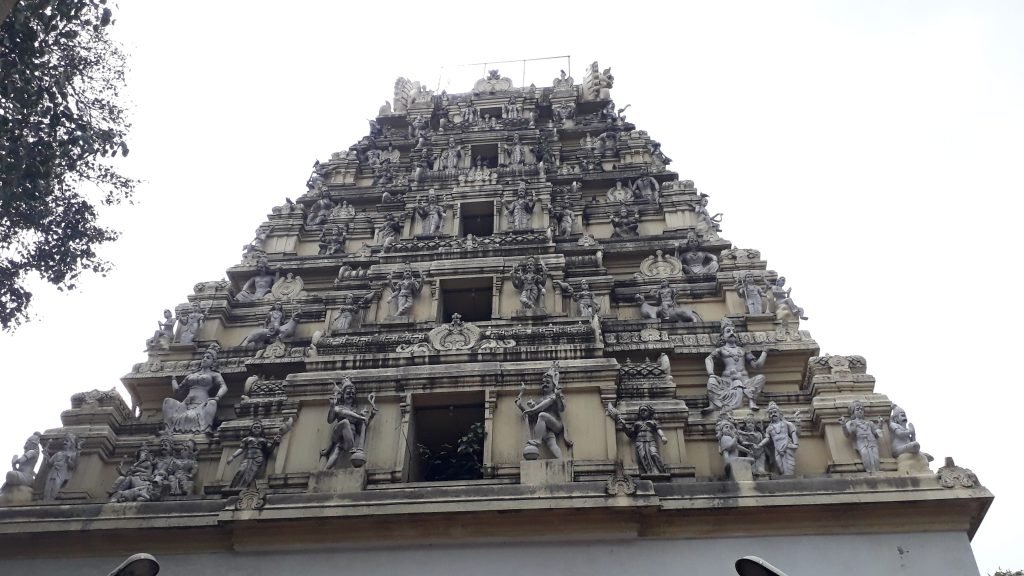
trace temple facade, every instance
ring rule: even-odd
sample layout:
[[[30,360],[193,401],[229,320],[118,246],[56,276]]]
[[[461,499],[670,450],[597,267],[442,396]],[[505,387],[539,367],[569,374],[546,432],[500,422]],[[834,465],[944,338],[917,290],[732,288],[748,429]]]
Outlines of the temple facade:
[[[993,497],[970,471],[927,454],[942,448],[918,440],[906,412],[877,389],[863,357],[820,355],[798,297],[756,249],[733,246],[707,195],[671,169],[671,160],[647,131],[633,125],[611,99],[614,77],[595,62],[580,81],[563,74],[546,87],[519,87],[495,69],[464,93],[437,93],[402,77],[360,141],[316,164],[301,197],[273,208],[225,279],[197,282],[187,302],[167,310],[146,345],[149,356],[121,379],[131,400],[113,390],[75,393],[58,429],[31,434],[0,492],[0,574],[104,574],[132,553],[155,554],[166,574],[516,574],[731,574],[737,558],[757,554],[791,576],[846,573],[937,575],[979,574],[969,544]]]

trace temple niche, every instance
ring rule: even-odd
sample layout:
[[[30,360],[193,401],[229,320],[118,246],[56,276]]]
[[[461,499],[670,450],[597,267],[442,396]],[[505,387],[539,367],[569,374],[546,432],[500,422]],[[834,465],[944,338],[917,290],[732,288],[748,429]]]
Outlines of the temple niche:
[[[862,532],[874,551],[910,534],[914,550],[946,549],[952,574],[962,574],[968,542],[992,497],[974,475],[951,463],[936,472],[904,410],[879,391],[863,357],[822,354],[793,291],[756,249],[733,246],[709,195],[678,175],[659,142],[625,116],[630,106],[613,101],[614,75],[594,62],[575,80],[566,69],[548,85],[517,86],[513,78],[493,69],[459,93],[400,77],[364,136],[315,165],[283,205],[274,207],[223,279],[201,281],[138,339],[146,355],[122,377],[130,402],[111,390],[76,393],[58,428],[30,433],[0,489],[0,547],[42,560],[50,573],[67,573],[53,549],[72,559],[153,540],[183,558],[196,551],[212,552],[202,573],[281,574],[280,567],[321,575],[349,566],[338,542],[376,556],[357,570],[388,574],[425,542],[455,546],[444,564],[426,554],[415,561],[428,573],[462,573],[446,564],[476,553],[457,546],[471,540],[487,551],[481,563],[502,551],[494,542],[515,541],[518,558],[560,569],[534,542],[551,540],[571,554],[573,543],[645,539],[653,566],[676,561],[683,547],[694,573],[716,574],[736,560],[724,552],[773,538],[780,567],[817,551],[801,540],[812,534],[825,549],[843,551],[849,531]],[[621,550],[601,565],[582,554],[578,561],[590,573],[623,572],[633,566],[636,551]],[[684,97],[631,104],[665,113],[686,113]],[[89,537],[96,550],[75,543],[84,525],[117,533],[112,543]],[[873,574],[897,571],[876,555],[858,553],[859,569]],[[309,549],[323,556],[327,572],[296,560]],[[490,563],[497,573],[522,572],[522,563]],[[906,574],[934,574],[914,564]]]

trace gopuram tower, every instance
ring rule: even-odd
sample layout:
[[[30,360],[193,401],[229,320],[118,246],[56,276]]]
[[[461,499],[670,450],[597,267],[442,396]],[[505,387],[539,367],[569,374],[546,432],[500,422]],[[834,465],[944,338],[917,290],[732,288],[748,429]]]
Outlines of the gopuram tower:
[[[737,558],[758,555],[792,576],[847,573],[963,576],[978,573],[969,544],[993,497],[969,470],[930,457],[942,448],[918,440],[905,412],[878,390],[862,356],[825,356],[800,322],[828,310],[803,311],[798,298],[756,249],[733,247],[706,194],[671,170],[671,160],[648,132],[633,125],[611,99],[614,77],[595,62],[581,81],[563,75],[544,87],[519,87],[495,69],[462,94],[435,93],[403,77],[361,141],[315,165],[302,197],[274,208],[225,279],[198,282],[186,302],[168,310],[147,343],[148,357],[122,378],[131,406],[114,390],[77,393],[61,416],[63,427],[29,437],[0,494],[0,574],[104,574],[133,552],[153,553],[169,575],[491,574],[731,574]]]

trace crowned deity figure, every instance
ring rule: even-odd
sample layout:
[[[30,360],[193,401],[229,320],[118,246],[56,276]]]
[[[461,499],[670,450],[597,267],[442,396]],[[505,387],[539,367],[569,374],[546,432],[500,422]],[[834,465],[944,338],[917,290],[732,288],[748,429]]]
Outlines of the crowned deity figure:
[[[388,247],[398,239],[401,234],[403,223],[403,219],[397,218],[390,212],[385,215],[385,219],[378,227],[375,233],[375,244],[382,246],[383,250],[387,251]]]
[[[351,293],[344,294],[340,308],[337,315],[332,322],[330,328],[332,333],[347,331],[352,327],[354,321],[362,310],[369,307],[375,294],[372,290],[367,296],[357,302],[355,302]]]
[[[508,159],[508,164],[514,173],[523,174],[526,160],[526,148],[521,142],[517,132],[513,137],[511,144],[507,145],[505,149],[506,155]]]
[[[685,245],[676,242],[675,249],[675,256],[682,264],[684,274],[688,275],[709,274],[717,273],[719,269],[718,257],[708,252],[701,250],[701,242],[693,230],[688,232]]]
[[[882,434],[883,419],[879,417],[875,423],[865,419],[863,402],[855,401],[848,408],[849,418],[840,417],[839,422],[845,436],[853,442],[856,450],[860,455],[865,471],[869,473],[879,472],[881,468],[878,441]]]
[[[184,344],[192,344],[205,320],[205,314],[198,302],[193,302],[187,312],[178,316],[176,320],[181,327],[177,337],[177,342]]]
[[[780,320],[786,320],[795,317],[804,320],[808,319],[805,314],[804,309],[796,305],[791,296],[792,288],[785,288],[786,280],[784,276],[779,276],[775,283],[771,288],[775,303],[776,317]]]
[[[412,310],[416,296],[420,291],[422,287],[422,280],[414,277],[412,270],[408,269],[398,278],[398,271],[392,272],[389,282],[389,286],[391,290],[391,295],[387,301],[392,304],[395,317],[407,316]]]
[[[562,454],[557,438],[561,436],[566,446],[571,448],[573,444],[566,433],[564,421],[565,399],[559,384],[559,368],[556,360],[544,375],[538,399],[524,402],[522,396],[526,388],[525,382],[521,384],[519,393],[514,402],[522,413],[526,430],[527,440],[523,450],[523,457],[527,460],[536,460],[541,456],[540,445],[545,445],[553,458],[561,460]]]
[[[786,419],[778,405],[773,401],[768,404],[767,410],[770,421],[766,429],[766,437],[761,445],[770,445],[773,466],[776,473],[786,476],[795,475],[796,465],[796,453],[799,446],[799,434],[798,427]]]
[[[181,401],[171,398],[164,399],[162,409],[164,422],[171,433],[210,433],[212,429],[219,402],[227,392],[228,388],[216,365],[217,357],[217,347],[211,346],[204,353],[198,370],[186,376],[180,384],[174,376],[171,381],[173,394],[185,393],[185,399]]]
[[[281,440],[283,436],[290,429],[291,420],[287,421],[278,434],[269,439],[265,437],[263,424],[259,419],[252,423],[248,434],[241,441],[238,449],[230,455],[227,462],[230,463],[239,457],[243,458],[230,483],[230,488],[238,490],[249,488],[255,485],[257,480],[264,470],[267,460]]]
[[[527,189],[527,184],[524,180],[519,185],[514,199],[508,200],[503,200],[507,221],[512,230],[527,230],[531,229],[531,223],[532,215],[536,202],[536,191],[531,192],[528,196]]]
[[[427,201],[425,203],[421,195],[415,208],[417,215],[421,218],[422,224],[421,233],[426,236],[439,236],[442,232],[446,211],[445,207],[438,202],[437,195],[433,188],[428,191]]]
[[[83,442],[72,433],[68,432],[60,442],[59,448],[56,444],[56,440],[51,440],[43,454],[43,462],[40,472],[46,470],[43,492],[43,501],[55,501],[58,494],[68,483],[76,470]]]
[[[551,226],[554,231],[556,237],[567,238],[571,236],[575,219],[575,215],[570,204],[567,203],[560,206],[552,206],[550,212]]]
[[[579,316],[584,317],[594,317],[600,312],[601,308],[600,304],[595,298],[594,293],[590,290],[589,283],[585,280],[581,281],[579,290],[574,290],[571,285],[565,282],[557,282],[563,291],[571,297],[577,304],[577,308]]]
[[[737,283],[736,287],[737,293],[743,299],[747,314],[754,315],[758,315],[764,313],[765,309],[764,304],[764,300],[766,293],[763,288],[755,284],[755,278],[753,274],[748,273],[744,273],[742,277]]]
[[[756,400],[763,389],[766,379],[764,375],[750,376],[747,371],[747,364],[756,369],[763,368],[767,355],[767,351],[763,351],[756,357],[739,346],[739,339],[732,321],[727,318],[722,318],[719,345],[705,360],[706,371],[709,377],[707,386],[709,402],[709,407],[704,411],[709,412],[716,410],[729,411],[741,407],[745,400],[751,409],[758,410]],[[724,365],[721,376],[715,375],[716,359]]]
[[[336,205],[331,199],[329,194],[326,189],[320,189],[318,198],[310,208],[306,223],[306,227],[312,227],[322,225],[331,215]]]
[[[513,267],[511,274],[514,287],[520,290],[520,296],[519,300],[524,309],[544,309],[543,297],[546,293],[545,287],[548,275],[546,267],[531,256],[524,262]]]
[[[270,293],[275,282],[279,279],[280,275],[279,271],[271,269],[265,256],[261,256],[256,263],[256,273],[244,284],[239,292],[235,295],[235,299],[240,302],[246,302],[257,301],[263,298]]]
[[[162,349],[167,349],[168,345],[173,339],[173,334],[176,321],[170,309],[163,310],[163,320],[158,322],[158,328],[152,337],[146,341],[147,350]]]
[[[655,410],[651,404],[642,404],[638,409],[636,418],[630,423],[626,423],[623,419],[620,412],[609,402],[606,407],[606,412],[610,418],[620,426],[626,434],[634,443],[636,460],[641,476],[648,475],[664,475],[668,473],[660,455],[659,444],[667,444],[667,439],[658,422],[655,418]]]
[[[366,397],[370,407],[359,410],[356,406],[356,387],[349,378],[345,378],[341,386],[335,385],[327,417],[328,422],[331,426],[330,445],[319,453],[325,460],[322,469],[327,470],[333,469],[343,452],[348,453],[351,466],[358,469],[366,463],[365,446],[367,429],[377,410],[374,401],[375,395],[371,393]]]
[[[611,216],[611,223],[613,230],[611,238],[634,238],[639,236],[640,215],[635,209],[631,215],[626,202],[620,205],[619,211]]]

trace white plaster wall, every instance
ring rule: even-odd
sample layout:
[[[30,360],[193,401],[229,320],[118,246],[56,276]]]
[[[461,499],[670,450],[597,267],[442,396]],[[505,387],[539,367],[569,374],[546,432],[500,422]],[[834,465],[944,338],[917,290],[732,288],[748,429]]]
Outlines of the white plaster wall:
[[[734,560],[745,555],[758,555],[792,576],[845,575],[955,576],[979,576],[979,572],[965,533],[940,532],[905,534],[672,540],[576,541],[558,544],[530,542],[470,545],[437,545],[367,549],[338,549],[295,552],[174,555],[159,555],[162,576],[273,576],[297,574],[304,576],[335,576],[343,574],[394,576],[399,575],[432,576],[464,575],[517,576],[536,574],[567,576],[634,575],[681,576],[735,575]],[[99,558],[0,559],[0,575],[36,576],[72,575],[104,576],[125,558]],[[344,542],[345,534],[338,533],[338,542]]]

